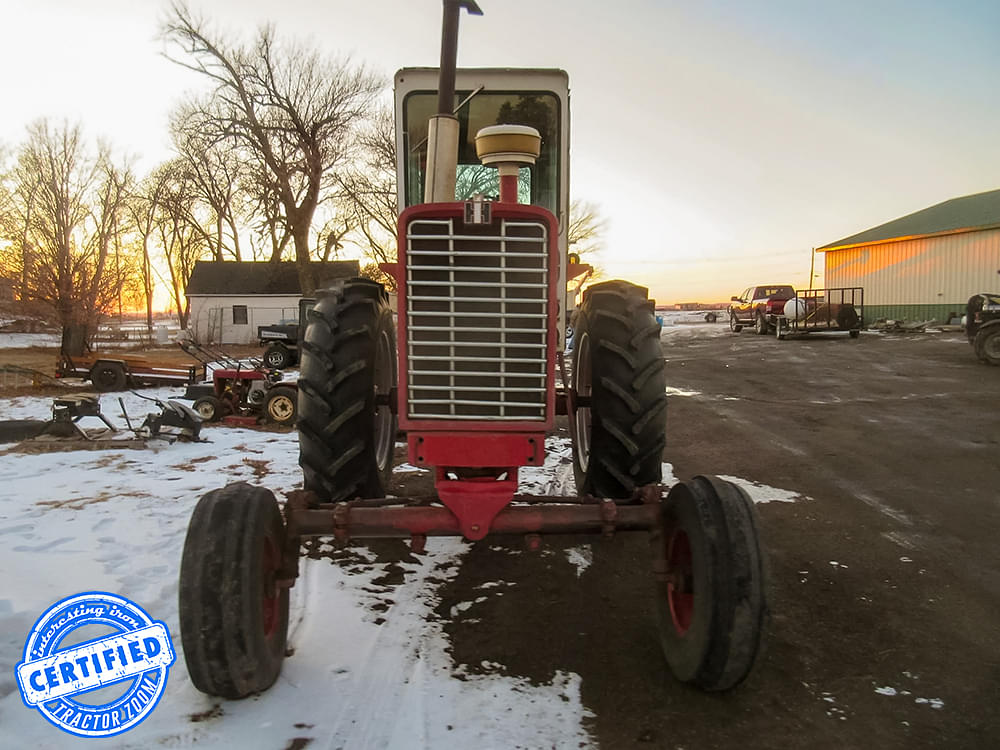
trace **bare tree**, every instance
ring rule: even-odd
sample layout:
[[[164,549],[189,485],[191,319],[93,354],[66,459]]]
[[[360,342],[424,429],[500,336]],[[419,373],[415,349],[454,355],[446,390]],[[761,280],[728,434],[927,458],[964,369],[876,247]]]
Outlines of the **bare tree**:
[[[278,47],[273,26],[260,29],[251,45],[231,45],[213,33],[181,2],[174,3],[163,29],[164,37],[181,55],[170,59],[205,77],[214,87],[209,97],[187,102],[180,116],[211,142],[231,141],[251,162],[261,196],[276,198],[282,211],[272,219],[283,224],[291,238],[304,294],[314,293],[316,283],[309,263],[311,222],[325,190],[331,185],[334,170],[347,161],[354,147],[353,129],[364,116],[384,84],[362,67],[355,67],[347,60],[328,60],[315,51],[299,46]]]
[[[168,282],[173,301],[177,308],[180,327],[186,329],[189,316],[189,303],[185,294],[186,285],[196,261],[210,254],[210,236],[201,225],[196,215],[199,199],[198,192],[187,163],[181,158],[162,164],[155,178],[162,181],[154,215],[155,229],[169,277]]]
[[[567,243],[569,252],[578,254],[582,259],[593,254],[602,248],[604,237],[607,227],[607,220],[601,216],[598,208],[595,204],[579,199],[571,201],[570,212],[570,219],[567,231]]]
[[[242,260],[240,244],[241,204],[247,199],[242,188],[245,183],[245,171],[240,168],[241,162],[240,155],[231,141],[211,141],[199,128],[201,121],[200,113],[182,112],[177,113],[170,124],[175,148],[187,164],[191,181],[201,201],[210,208],[214,216],[214,233],[208,239],[215,260],[222,261],[227,251],[237,261]]]
[[[391,108],[382,107],[359,133],[360,153],[348,168],[342,171],[339,180],[343,206],[353,215],[354,225],[366,244],[365,253],[371,261],[362,268],[362,275],[382,283],[391,291],[395,290],[395,280],[380,270],[378,264],[395,262],[397,258],[397,205],[394,120]]]
[[[80,126],[66,124],[54,129],[43,119],[29,126],[27,140],[19,149],[12,177],[12,203],[19,234],[16,238],[21,253],[16,257],[21,275],[22,297],[40,300],[51,306],[64,330],[79,326],[87,335],[95,330],[99,316],[113,307],[119,296],[126,276],[127,263],[108,264],[115,248],[123,248],[122,236],[128,230],[123,218],[124,205],[132,180],[130,169],[112,163],[108,146],[99,143],[95,154],[84,142]]]

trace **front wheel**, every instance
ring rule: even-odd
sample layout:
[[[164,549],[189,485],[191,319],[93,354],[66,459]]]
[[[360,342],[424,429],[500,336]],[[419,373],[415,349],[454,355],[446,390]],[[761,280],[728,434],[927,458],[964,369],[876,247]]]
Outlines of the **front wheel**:
[[[396,386],[396,355],[394,326],[386,292],[380,284],[364,279],[351,279],[332,289],[321,291],[316,306],[309,312],[309,322],[301,349],[299,388],[299,428],[300,462],[304,475],[304,486],[326,501],[337,502],[357,497],[376,498],[385,496],[391,476],[397,420],[389,402]]]
[[[269,688],[279,675],[285,653],[289,606],[289,589],[278,584],[286,531],[276,499],[270,490],[239,482],[205,494],[196,506],[188,528],[181,563],[178,598],[181,639],[189,675],[194,686],[204,693],[230,699],[242,698]]]
[[[640,487],[660,482],[661,477],[661,457],[665,444],[665,417],[666,403],[664,362],[659,340],[659,330],[646,289],[623,281],[610,281],[590,287],[585,293],[576,321],[571,382],[573,408],[570,418],[577,492],[604,498],[627,499]]]
[[[739,333],[742,329],[742,325],[738,321],[737,317],[734,313],[730,313],[730,321],[729,319],[730,330],[735,333]]]
[[[767,612],[765,589],[766,566],[758,538],[756,514],[752,501],[739,486],[712,476],[700,476],[674,486],[661,506],[661,526],[651,534],[656,582],[656,604],[662,648],[670,669],[677,679],[711,691],[728,690],[743,681],[752,669],[760,649]]]

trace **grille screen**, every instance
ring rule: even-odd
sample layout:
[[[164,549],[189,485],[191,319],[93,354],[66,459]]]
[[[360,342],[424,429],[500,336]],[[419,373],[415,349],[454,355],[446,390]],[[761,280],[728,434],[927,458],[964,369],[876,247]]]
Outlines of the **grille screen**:
[[[411,221],[407,231],[406,271],[407,275],[408,416],[417,419],[540,421],[545,419],[547,331],[548,239],[544,223],[497,219],[492,225],[467,225],[448,219]]]

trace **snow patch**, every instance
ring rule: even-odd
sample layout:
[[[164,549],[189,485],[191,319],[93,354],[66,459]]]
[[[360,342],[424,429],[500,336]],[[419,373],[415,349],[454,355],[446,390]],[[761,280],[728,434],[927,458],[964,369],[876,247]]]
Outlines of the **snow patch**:
[[[720,475],[722,479],[732,482],[747,492],[754,503],[783,502],[796,502],[800,500],[807,500],[811,499],[801,493],[789,490],[771,487],[760,483],[732,476]]]
[[[578,579],[586,569],[592,564],[593,558],[593,552],[590,545],[583,545],[579,547],[570,548],[565,551],[568,561],[576,567]]]

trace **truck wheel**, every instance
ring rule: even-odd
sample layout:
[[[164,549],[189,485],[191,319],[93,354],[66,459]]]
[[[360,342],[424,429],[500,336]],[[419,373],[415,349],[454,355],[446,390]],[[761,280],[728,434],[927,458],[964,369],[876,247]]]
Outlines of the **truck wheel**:
[[[735,313],[730,313],[730,330],[735,333],[739,333],[742,329],[742,325],[739,323]]]
[[[127,376],[124,368],[120,363],[112,362],[99,362],[91,369],[90,378],[94,387],[99,392],[105,392],[120,391],[125,389],[127,382]]]
[[[332,289],[321,291],[315,307],[311,312],[300,352],[299,403],[299,461],[304,473],[304,487],[328,501],[335,502],[356,497],[383,497],[390,481],[397,422],[388,400],[396,385],[396,352],[394,327],[387,295],[382,285],[365,279],[352,279]]]
[[[215,396],[207,396],[198,399],[193,403],[192,408],[201,418],[204,423],[216,421],[221,418],[222,414],[221,402]]]
[[[266,366],[271,369],[275,369],[279,370],[287,368],[292,362],[291,352],[283,344],[271,344],[265,351],[263,359]]]
[[[988,327],[980,329],[976,336],[974,343],[974,350],[978,358],[983,362],[988,364],[1000,366],[1000,326],[992,325]]]
[[[767,610],[765,591],[766,568],[757,534],[756,513],[751,500],[738,486],[711,476],[700,476],[674,486],[662,504],[661,526],[651,534],[656,575],[656,604],[661,642],[667,663],[677,679],[711,691],[727,690],[739,684],[750,672],[760,649]]]
[[[281,425],[287,425],[294,424],[297,411],[296,407],[298,394],[295,389],[285,386],[278,386],[270,390],[265,404],[265,410],[268,421]]]
[[[758,335],[767,335],[769,331],[769,327],[764,315],[758,312],[755,318],[755,333]]]
[[[181,562],[179,585],[179,617],[184,656],[192,683],[203,693],[231,699],[241,698],[267,689],[278,678],[285,652],[289,605],[289,588],[277,585],[286,533],[278,505],[270,490],[240,482],[206,493],[198,503],[189,524]]]
[[[578,311],[575,330],[571,384],[574,408],[570,416],[577,493],[617,499],[631,498],[636,488],[661,481],[661,457],[665,444],[665,375],[658,325],[646,289],[623,281],[609,281],[589,288]]]

